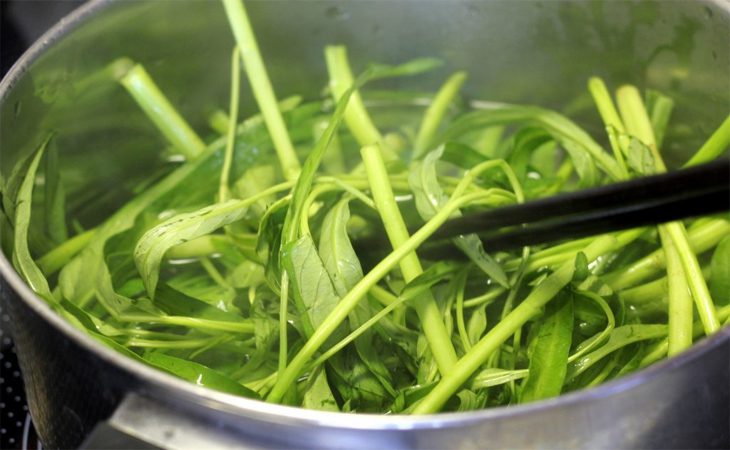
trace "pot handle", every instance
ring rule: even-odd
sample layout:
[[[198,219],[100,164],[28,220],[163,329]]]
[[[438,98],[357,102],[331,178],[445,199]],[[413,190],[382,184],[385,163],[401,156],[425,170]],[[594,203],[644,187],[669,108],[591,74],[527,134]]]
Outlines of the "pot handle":
[[[272,447],[262,441],[233,429],[222,427],[213,420],[192,413],[185,410],[169,406],[136,393],[128,393],[110,418],[98,424],[80,447],[81,450],[89,450],[101,448],[110,449],[213,449],[263,449]]]

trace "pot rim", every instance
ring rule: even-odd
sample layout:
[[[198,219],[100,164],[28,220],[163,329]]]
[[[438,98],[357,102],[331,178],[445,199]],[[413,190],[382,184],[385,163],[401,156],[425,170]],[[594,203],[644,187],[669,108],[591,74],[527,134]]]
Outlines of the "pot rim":
[[[518,405],[495,407],[476,411],[440,413],[422,416],[390,415],[363,413],[355,414],[309,410],[302,408],[268,403],[221,392],[191,383],[127,357],[104,345],[70,324],[52,310],[50,306],[30,289],[11,265],[3,253],[0,257],[0,274],[24,302],[51,325],[85,349],[110,364],[128,372],[147,385],[175,393],[177,398],[181,398],[201,406],[243,418],[248,417],[284,425],[309,427],[314,426],[359,430],[394,430],[446,428],[491,420],[506,419],[593,401],[626,391],[651,380],[663,373],[692,362],[714,348],[730,339],[730,326],[725,326],[714,335],[703,339],[681,354],[620,378],[595,387],[565,394],[555,398]],[[19,58],[0,82],[0,104],[4,102],[15,85],[46,50],[81,25],[112,6],[121,3],[117,0],[91,0],[62,19],[45,33]],[[730,15],[730,4],[719,0],[706,1]],[[142,387],[139,392],[150,393]]]

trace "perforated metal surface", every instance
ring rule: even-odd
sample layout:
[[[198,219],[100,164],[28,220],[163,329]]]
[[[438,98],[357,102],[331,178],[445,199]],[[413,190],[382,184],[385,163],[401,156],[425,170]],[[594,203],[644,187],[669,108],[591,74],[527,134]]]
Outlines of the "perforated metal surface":
[[[6,327],[10,319],[8,315],[3,313],[2,307],[0,307],[0,449],[38,449],[43,448],[37,437],[28,408],[24,391],[24,386],[13,343]]]

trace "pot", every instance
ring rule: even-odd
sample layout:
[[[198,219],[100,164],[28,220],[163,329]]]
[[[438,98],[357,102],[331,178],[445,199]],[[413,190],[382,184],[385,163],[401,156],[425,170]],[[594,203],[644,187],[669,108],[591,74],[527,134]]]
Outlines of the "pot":
[[[532,404],[465,413],[452,413],[421,417],[354,415],[308,411],[231,396],[184,382],[118,354],[66,323],[27,287],[4,256],[0,258],[3,304],[10,317],[33,420],[47,447],[108,446],[192,448],[228,447],[375,448],[485,448],[492,447],[621,448],[730,447],[730,328],[725,328],[677,357],[599,387]],[[469,70],[471,81],[466,93],[473,98],[541,104],[563,109],[599,130],[601,125],[581,101],[565,104],[583,92],[588,76],[601,75],[610,85],[627,82],[664,91],[677,101],[675,120],[689,125],[670,138],[669,165],[684,161],[727,113],[730,96],[728,88],[730,5],[722,0],[685,2],[428,1],[339,2],[324,1],[248,1],[250,13],[278,96],[319,91],[326,75],[321,52],[326,43],[348,44],[355,68],[369,61],[398,62],[416,56],[437,56],[446,60],[449,68]],[[206,110],[227,103],[227,64],[233,41],[219,2],[131,2],[96,0],[84,5],[43,36],[12,69],[0,85],[0,171],[5,178],[20,157],[35,148],[48,129],[55,129],[65,176],[93,192],[108,195],[110,208],[122,201],[124,176],[137,170],[151,173],[160,162],[157,155],[163,143],[122,89],[88,84],[88,78],[118,56],[128,56],[144,64],[193,126],[204,126]],[[436,85],[428,76],[408,81],[410,90]],[[80,221],[101,217],[109,211],[87,211]],[[130,131],[146,137],[130,143]]]

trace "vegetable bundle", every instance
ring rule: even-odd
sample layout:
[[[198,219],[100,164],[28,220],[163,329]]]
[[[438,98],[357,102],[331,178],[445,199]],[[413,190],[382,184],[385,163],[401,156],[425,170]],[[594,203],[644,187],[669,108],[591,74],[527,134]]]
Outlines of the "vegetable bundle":
[[[643,98],[634,86],[621,86],[613,99],[601,79],[591,79],[587,85],[605,127],[609,151],[573,121],[554,111],[532,106],[463,101],[458,94],[468,75],[457,71],[433,94],[369,90],[380,79],[415,76],[438,68],[440,62],[426,57],[395,66],[375,64],[355,78],[343,46],[326,47],[324,59],[330,76],[326,97],[305,101],[298,96],[277,101],[241,0],[222,0],[237,43],[231,57],[231,102],[227,112],[218,111],[210,116],[210,138],[201,138],[177,111],[142,66],[122,57],[104,71],[127,92],[170,144],[166,152],[183,156],[134,188],[135,195],[109,217],[90,228],[79,224],[66,200],[58,150],[51,135],[2,182],[2,245],[20,275],[55,311],[99,341],[135,359],[195,383],[237,395],[320,410],[414,414],[471,410],[548,398],[616,378],[684,350],[730,321],[730,220],[724,215],[491,254],[476,235],[461,235],[452,242],[464,255],[463,261],[444,261],[419,256],[419,247],[450,217],[667,170],[660,151],[673,107],[672,99],[651,90]],[[693,165],[719,157],[730,145],[730,115],[686,164]],[[261,113],[239,121],[240,77],[246,75]],[[385,232],[392,248],[354,251],[353,240]]]

